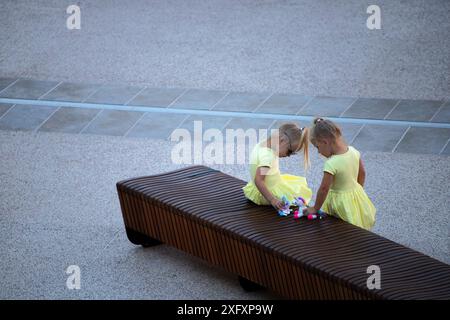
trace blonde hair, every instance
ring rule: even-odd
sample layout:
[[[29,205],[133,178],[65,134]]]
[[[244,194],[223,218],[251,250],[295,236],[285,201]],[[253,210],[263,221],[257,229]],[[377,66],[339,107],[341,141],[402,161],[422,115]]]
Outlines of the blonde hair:
[[[321,118],[314,118],[313,125],[311,129],[310,139],[313,144],[319,139],[330,139],[334,141],[342,136],[341,129],[333,122],[329,120]]]
[[[309,128],[305,127],[301,128],[295,123],[285,123],[279,127],[279,134],[285,134],[288,138],[292,145],[298,143],[299,145],[298,149],[294,151],[297,151],[303,149],[304,167],[306,170],[310,166],[309,155]]]

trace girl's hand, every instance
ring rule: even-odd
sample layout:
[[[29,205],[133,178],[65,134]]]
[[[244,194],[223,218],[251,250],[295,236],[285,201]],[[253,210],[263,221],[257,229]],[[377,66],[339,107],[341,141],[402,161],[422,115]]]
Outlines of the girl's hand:
[[[272,198],[271,202],[270,202],[273,207],[278,211],[283,209],[284,205],[284,203],[278,199],[274,197],[275,198]]]
[[[303,212],[305,215],[312,214],[317,214],[318,211],[313,207],[307,207],[307,208],[303,210]]]

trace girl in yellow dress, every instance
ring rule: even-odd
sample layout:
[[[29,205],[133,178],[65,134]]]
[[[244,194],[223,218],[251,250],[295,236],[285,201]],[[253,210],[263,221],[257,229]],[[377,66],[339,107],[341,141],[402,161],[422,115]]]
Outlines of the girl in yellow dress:
[[[279,168],[279,157],[287,157],[295,154],[301,150],[303,151],[305,169],[309,164],[308,150],[309,138],[309,128],[299,128],[295,123],[285,123],[267,139],[261,142],[254,147],[250,155],[250,172],[252,180],[243,188],[244,193],[247,198],[258,205],[272,205],[275,209],[279,210],[283,209],[284,204],[281,200],[284,195],[289,202],[298,197],[303,197],[307,204],[313,194],[304,177],[286,174],[281,174]]]
[[[318,152],[327,158],[324,165],[324,173],[321,185],[316,196],[316,200],[314,206],[306,209],[307,213],[312,214],[316,213],[320,209],[329,214],[333,215],[359,227],[369,230],[372,228],[375,222],[375,216],[376,210],[363,188],[365,179],[365,169],[359,153],[355,148],[346,144],[342,136],[340,128],[331,121],[320,118],[316,118],[311,129],[311,142],[318,150]]]

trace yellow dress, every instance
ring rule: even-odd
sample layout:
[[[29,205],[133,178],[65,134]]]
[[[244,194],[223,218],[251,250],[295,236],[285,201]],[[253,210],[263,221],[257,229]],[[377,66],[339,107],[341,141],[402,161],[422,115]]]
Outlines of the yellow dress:
[[[303,197],[307,203],[311,200],[312,192],[308,186],[305,177],[286,174],[281,174],[279,168],[279,158],[275,151],[270,148],[263,146],[261,142],[254,147],[250,155],[250,168],[251,180],[243,189],[245,196],[253,202],[259,205],[271,205],[260,192],[254,182],[257,168],[263,166],[269,167],[265,180],[266,185],[269,191],[276,197],[281,200],[282,196],[285,196],[290,201],[299,196]]]
[[[360,153],[354,148],[350,146],[345,154],[334,155],[327,159],[324,165],[324,171],[334,175],[334,180],[323,205],[321,209],[327,213],[340,218],[350,223],[365,229],[370,230],[373,226],[375,222],[375,217],[376,209],[361,185],[357,181],[359,166]]]

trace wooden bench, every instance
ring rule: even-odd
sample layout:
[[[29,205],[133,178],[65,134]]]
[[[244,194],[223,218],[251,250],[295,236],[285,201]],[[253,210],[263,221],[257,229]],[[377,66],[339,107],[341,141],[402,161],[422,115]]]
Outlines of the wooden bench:
[[[291,216],[279,218],[272,207],[254,205],[245,198],[241,189],[245,182],[216,170],[203,166],[194,166],[162,174],[128,179],[116,183],[128,239],[134,244],[148,246],[164,243],[201,258],[239,276],[242,285],[248,289],[253,283],[269,288],[284,297],[294,299],[450,299],[450,266],[425,255],[375,234],[332,217],[321,220],[294,220]],[[381,289],[368,289],[367,280],[371,274],[366,271],[371,264],[379,266],[381,274]]]

